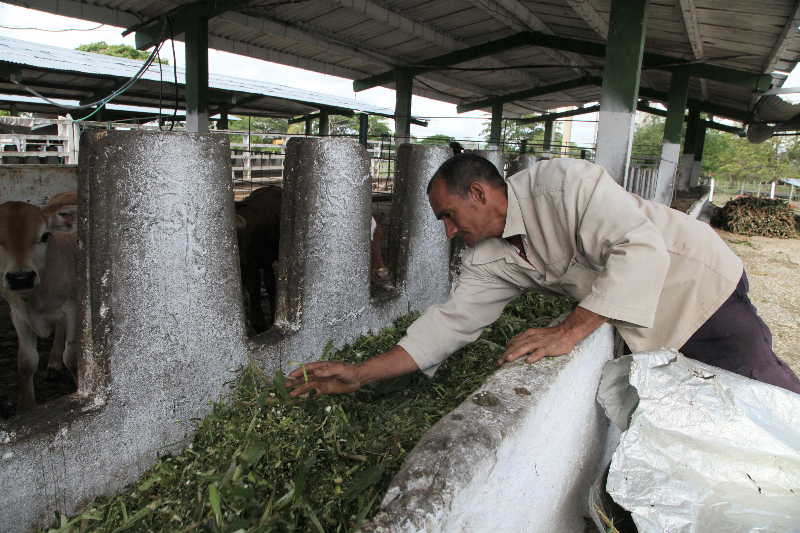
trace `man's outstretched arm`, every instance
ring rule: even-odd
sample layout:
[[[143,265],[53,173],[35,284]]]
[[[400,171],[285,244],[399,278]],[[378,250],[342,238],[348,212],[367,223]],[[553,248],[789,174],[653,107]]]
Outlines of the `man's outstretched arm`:
[[[569,353],[575,346],[579,342],[608,320],[607,318],[581,307],[576,307],[561,324],[553,327],[528,329],[515,336],[510,340],[504,353],[498,361],[498,365],[513,361],[526,355],[526,362],[532,363],[544,357],[563,355]]]
[[[357,365],[353,365],[336,361],[321,361],[307,364],[289,374],[290,379],[288,383],[292,388],[291,395],[298,396],[314,390],[318,393],[325,394],[336,394],[353,392],[367,384],[397,377],[417,371],[419,367],[406,350],[400,346],[396,346],[388,351],[373,357]]]

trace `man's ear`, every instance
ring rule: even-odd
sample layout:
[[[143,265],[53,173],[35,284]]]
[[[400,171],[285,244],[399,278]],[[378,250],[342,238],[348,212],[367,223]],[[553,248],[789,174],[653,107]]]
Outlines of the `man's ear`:
[[[476,201],[480,203],[485,204],[487,200],[486,192],[484,184],[478,180],[472,182],[469,186],[468,192],[471,198]]]

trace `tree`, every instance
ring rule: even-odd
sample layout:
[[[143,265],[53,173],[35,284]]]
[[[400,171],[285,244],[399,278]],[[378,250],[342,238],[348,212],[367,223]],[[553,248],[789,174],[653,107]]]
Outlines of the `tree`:
[[[522,140],[527,140],[530,151],[541,152],[543,148],[545,129],[543,123],[534,123],[522,124],[516,120],[502,120],[501,142],[506,144],[504,151],[514,153],[519,152],[519,145]],[[554,129],[552,135],[551,142],[554,148],[562,144],[563,138],[562,133]],[[491,121],[485,121],[481,133],[487,142],[490,142],[491,125]],[[571,142],[570,146],[575,146]]]
[[[665,119],[654,115],[648,115],[640,126],[635,129],[632,147],[632,155],[637,156],[660,156],[662,147],[665,124]]]
[[[331,115],[329,118],[329,135],[349,135],[354,136],[359,134],[360,121],[360,117],[356,115],[350,117],[339,115]],[[386,119],[382,117],[374,115],[370,115],[368,121],[368,136],[392,135],[392,132]]]
[[[418,144],[429,145],[443,145],[447,146],[455,140],[453,137],[442,134],[435,134],[420,140]]]
[[[128,45],[120,44],[110,45],[102,41],[77,46],[76,50],[107,55],[137,60],[144,61],[150,56],[149,52],[139,50]],[[163,64],[169,64],[168,60],[160,58],[159,62]]]

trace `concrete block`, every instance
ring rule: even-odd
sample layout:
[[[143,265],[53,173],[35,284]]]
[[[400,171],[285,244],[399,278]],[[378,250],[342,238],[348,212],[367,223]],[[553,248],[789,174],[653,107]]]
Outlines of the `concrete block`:
[[[80,391],[75,395],[42,405],[29,414],[11,420],[0,428],[14,437],[0,447],[4,459],[0,471],[0,486],[7,487],[0,510],[0,530],[19,531],[49,523],[55,511],[73,513],[81,502],[121,488],[150,466],[157,456],[178,447],[193,430],[193,420],[203,417],[234,377],[234,370],[247,360],[244,336],[233,214],[228,141],[222,136],[175,133],[100,131],[82,135],[79,200],[92,211],[79,215],[79,241],[84,254],[80,270],[91,280],[82,282],[82,359]]]
[[[36,205],[45,205],[51,197],[61,192],[77,190],[77,166],[71,165],[42,165],[36,164],[28,165],[24,164],[16,165],[0,165],[0,198],[4,201],[19,201],[26,202]]]
[[[533,365],[519,363],[502,368],[474,395],[442,419],[423,436],[391,483],[378,514],[362,531],[374,533],[492,531],[515,532],[584,532],[583,516],[588,516],[587,499],[589,487],[598,471],[604,450],[608,424],[594,398],[604,363],[612,358],[613,332],[611,325],[604,325],[582,342],[567,356],[544,359]]]

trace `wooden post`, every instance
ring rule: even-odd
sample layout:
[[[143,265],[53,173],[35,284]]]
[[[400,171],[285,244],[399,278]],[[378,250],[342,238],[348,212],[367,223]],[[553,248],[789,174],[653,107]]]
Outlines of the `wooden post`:
[[[712,177],[710,181],[710,186],[709,197],[708,202],[713,202],[713,198],[715,189],[715,179]]]
[[[771,184],[770,195],[770,199],[774,199],[775,197],[775,193],[776,183],[774,180]]]
[[[607,170],[618,183],[624,183],[630,162],[630,155],[634,128],[634,124],[646,30],[648,0],[612,0],[610,13],[605,66],[603,72],[603,79],[597,138],[596,162]]]
[[[243,180],[248,182],[252,181],[252,166],[250,150],[250,135],[246,133],[243,137],[243,144],[245,145],[243,153],[244,154],[243,165]]]

